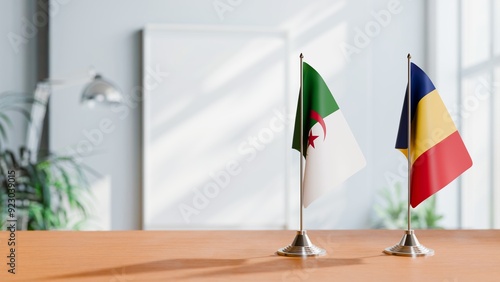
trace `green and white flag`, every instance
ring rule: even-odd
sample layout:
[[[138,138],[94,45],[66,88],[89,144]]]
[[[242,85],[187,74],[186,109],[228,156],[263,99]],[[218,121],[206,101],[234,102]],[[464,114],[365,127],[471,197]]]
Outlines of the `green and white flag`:
[[[339,185],[366,165],[366,161],[339,107],[323,79],[311,66],[304,62],[303,67],[303,131],[303,153],[306,160],[303,182],[303,201],[304,207],[308,206],[328,189]],[[296,116],[292,147],[300,151],[300,97]]]

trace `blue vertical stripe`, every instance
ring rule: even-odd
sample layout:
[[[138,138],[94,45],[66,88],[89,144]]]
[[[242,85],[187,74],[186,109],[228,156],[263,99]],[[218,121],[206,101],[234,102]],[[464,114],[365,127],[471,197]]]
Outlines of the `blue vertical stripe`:
[[[425,96],[436,89],[432,82],[422,69],[415,64],[411,62],[411,92],[412,96],[411,107],[411,115],[413,120],[416,113],[416,109],[419,101]],[[396,144],[396,149],[408,149],[408,106],[407,102],[408,92],[408,85],[406,89],[400,121]]]

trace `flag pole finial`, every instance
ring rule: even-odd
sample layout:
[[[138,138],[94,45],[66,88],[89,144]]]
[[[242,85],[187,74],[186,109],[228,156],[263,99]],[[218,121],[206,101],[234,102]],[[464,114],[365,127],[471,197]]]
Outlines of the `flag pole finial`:
[[[410,60],[411,58],[411,54],[409,52],[407,55],[407,59]]]

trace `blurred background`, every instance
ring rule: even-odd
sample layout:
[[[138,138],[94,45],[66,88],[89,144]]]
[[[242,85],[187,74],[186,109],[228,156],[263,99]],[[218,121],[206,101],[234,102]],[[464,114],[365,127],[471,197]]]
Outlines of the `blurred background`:
[[[127,230],[140,229],[297,229],[299,217],[298,153],[290,148],[299,86],[299,54],[322,75],[343,112],[367,160],[367,166],[339,187],[335,187],[304,210],[305,229],[344,229],[405,228],[407,159],[394,148],[407,79],[407,53],[432,79],[456,124],[473,159],[473,167],[413,212],[415,227],[422,228],[478,229],[500,228],[500,97],[500,2],[492,0],[452,0],[432,1],[388,0],[364,1],[246,0],[85,0],[0,0],[0,96],[1,166],[4,186],[10,166],[16,166],[18,213],[24,215],[27,229]],[[82,103],[82,93],[88,93],[86,86],[94,77],[96,71],[108,82],[106,90],[119,92],[120,100],[107,103],[106,96],[99,96],[90,103]],[[39,100],[36,93],[45,93],[48,103]],[[10,196],[2,187],[2,204]],[[30,142],[34,136],[40,139],[40,146]]]

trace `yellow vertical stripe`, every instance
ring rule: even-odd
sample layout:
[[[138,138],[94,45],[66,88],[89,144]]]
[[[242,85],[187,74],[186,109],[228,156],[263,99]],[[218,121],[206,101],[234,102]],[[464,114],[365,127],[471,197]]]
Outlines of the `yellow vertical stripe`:
[[[412,158],[412,165],[418,157],[456,131],[457,131],[456,127],[437,91],[438,90],[434,90],[423,97],[418,103],[415,115],[412,122],[412,138],[411,142]],[[407,149],[402,149],[403,154],[407,155]]]

